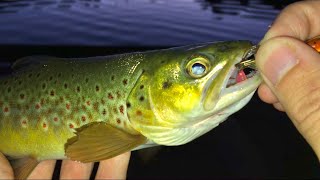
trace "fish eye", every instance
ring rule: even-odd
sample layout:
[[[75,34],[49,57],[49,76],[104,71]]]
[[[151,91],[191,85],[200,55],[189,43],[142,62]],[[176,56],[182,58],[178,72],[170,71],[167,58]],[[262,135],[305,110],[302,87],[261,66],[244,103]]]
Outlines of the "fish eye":
[[[200,63],[194,63],[191,68],[192,73],[195,75],[200,76],[205,73],[206,69],[205,65],[204,65]]]
[[[198,57],[196,58],[191,60],[187,65],[187,72],[191,77],[196,78],[200,78],[204,76],[208,73],[209,69],[209,64],[208,60],[202,57]]]

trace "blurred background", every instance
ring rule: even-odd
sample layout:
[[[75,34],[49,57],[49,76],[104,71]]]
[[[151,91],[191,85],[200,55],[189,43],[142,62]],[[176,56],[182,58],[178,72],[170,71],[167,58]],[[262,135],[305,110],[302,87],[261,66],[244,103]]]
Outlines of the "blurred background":
[[[256,44],[262,38],[270,25],[280,11],[295,0],[163,0],[1,0],[0,5],[0,75],[10,72],[10,64],[18,58],[31,55],[48,55],[62,57],[80,57],[97,56],[136,51],[140,51],[213,41],[236,40],[249,40]],[[145,178],[160,179],[167,178],[172,179],[183,178],[198,179],[211,178],[320,178],[320,165],[311,149],[305,141],[296,130],[285,114],[274,110],[272,106],[265,104],[255,95],[248,105],[210,132],[190,143],[182,146],[155,148],[133,152],[128,171],[128,179],[141,179]],[[55,178],[59,177],[59,166],[55,172]]]

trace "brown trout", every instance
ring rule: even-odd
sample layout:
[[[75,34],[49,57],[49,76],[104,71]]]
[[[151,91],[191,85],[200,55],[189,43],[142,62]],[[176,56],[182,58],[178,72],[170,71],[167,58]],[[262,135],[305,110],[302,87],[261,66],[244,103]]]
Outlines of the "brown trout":
[[[259,74],[255,69],[245,74],[243,70],[239,70],[235,65],[247,58],[252,44],[247,41],[232,41],[226,42],[211,43],[160,50],[91,58],[69,59],[50,57],[30,57],[19,60],[12,65],[14,72],[7,76],[0,78],[0,151],[8,157],[14,169],[16,178],[26,178],[36,165],[42,160],[66,158],[82,162],[93,162],[107,159],[128,151],[155,145],[166,145],[171,146],[185,144],[211,130],[233,113],[242,108],[250,99],[261,81]]]

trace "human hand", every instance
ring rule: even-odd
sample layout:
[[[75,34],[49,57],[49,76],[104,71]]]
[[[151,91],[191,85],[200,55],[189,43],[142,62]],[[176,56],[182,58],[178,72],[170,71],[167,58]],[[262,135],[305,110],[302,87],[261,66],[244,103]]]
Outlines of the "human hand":
[[[96,179],[125,179],[129,161],[130,157],[130,152],[125,153],[113,158],[106,160],[100,162],[98,170],[96,175]],[[63,160],[62,163],[60,175],[60,179],[89,179],[90,177],[93,166],[93,163],[87,163],[85,164],[76,162],[69,160]],[[52,179],[52,177],[56,161],[54,160],[49,160],[40,162],[27,179]],[[8,161],[3,154],[0,153],[0,179],[14,179],[12,167],[10,165]]]
[[[320,54],[306,44],[305,41],[316,36],[320,35],[320,1],[314,1],[302,1],[291,5],[284,9],[280,14],[261,42],[260,47],[256,55],[256,60],[257,66],[262,75],[264,82],[259,88],[258,93],[261,99],[266,102],[274,105],[276,109],[286,112],[296,127],[311,146],[320,160]]]

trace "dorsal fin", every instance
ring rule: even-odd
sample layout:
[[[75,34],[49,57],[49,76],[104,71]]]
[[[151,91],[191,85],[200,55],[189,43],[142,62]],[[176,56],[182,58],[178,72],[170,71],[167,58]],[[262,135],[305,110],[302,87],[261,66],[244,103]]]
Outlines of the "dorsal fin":
[[[29,56],[21,58],[17,60],[12,64],[11,68],[15,71],[19,71],[27,69],[30,67],[37,65],[42,65],[50,62],[55,60],[59,60],[61,59],[54,57],[50,56],[46,56],[44,55],[42,56]]]
[[[11,165],[13,169],[14,173],[15,179],[27,179],[30,174],[38,164],[39,163],[35,158],[28,156],[26,157],[14,159],[8,158]]]

